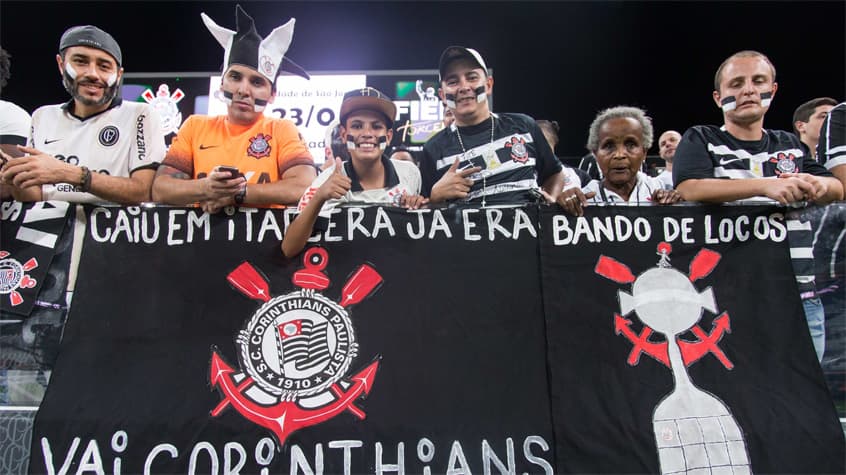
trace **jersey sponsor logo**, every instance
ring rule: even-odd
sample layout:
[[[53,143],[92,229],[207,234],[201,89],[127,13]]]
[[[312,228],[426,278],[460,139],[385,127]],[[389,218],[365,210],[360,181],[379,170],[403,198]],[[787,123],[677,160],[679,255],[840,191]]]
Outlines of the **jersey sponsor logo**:
[[[210,369],[210,384],[219,390],[222,400],[210,414],[216,418],[228,407],[232,407],[247,420],[272,432],[281,448],[291,434],[302,428],[321,423],[347,411],[363,419],[365,414],[356,404],[357,400],[368,395],[372,387],[379,364],[379,356],[355,374],[350,374],[350,368],[360,349],[348,309],[373,293],[382,284],[382,278],[375,269],[366,264],[359,266],[342,288],[339,303],[321,294],[331,283],[323,271],[328,263],[328,252],[322,248],[310,248],[303,257],[304,267],[294,273],[291,281],[300,288],[284,295],[271,296],[269,283],[261,273],[246,261],[226,276],[228,282],[237,290],[261,304],[236,337],[240,368],[233,368],[226,363],[217,349],[213,348]]]
[[[257,159],[270,156],[271,146],[268,141],[273,137],[260,133],[254,137],[249,139],[250,144],[247,150],[247,155]]]
[[[136,120],[136,144],[138,155],[138,160],[143,160],[146,155],[146,141],[144,131],[144,125],[145,115],[141,114]]]
[[[510,148],[511,154],[511,158],[515,161],[521,163],[525,163],[528,159],[528,150],[526,146],[526,141],[521,137],[512,136],[509,142],[506,142],[505,147]]]
[[[201,144],[199,147],[200,150],[204,150],[212,148],[218,147],[218,145],[207,145]]]
[[[112,146],[117,143],[120,134],[118,128],[114,126],[110,125],[100,130],[98,137],[100,144],[104,146]]]

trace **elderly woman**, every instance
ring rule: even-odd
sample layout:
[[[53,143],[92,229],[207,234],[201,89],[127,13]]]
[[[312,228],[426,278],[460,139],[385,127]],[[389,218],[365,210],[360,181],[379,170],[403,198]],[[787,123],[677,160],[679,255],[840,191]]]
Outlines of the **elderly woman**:
[[[557,202],[568,213],[582,217],[584,207],[591,203],[601,203],[622,204],[646,202],[661,204],[671,204],[680,201],[680,195],[674,190],[665,189],[662,182],[641,172],[642,165],[653,139],[653,125],[643,110],[635,107],[619,106],[604,110],[597,115],[590,127],[587,147],[595,155],[603,177],[601,180],[593,180],[581,189],[576,186],[565,189],[558,197]]]

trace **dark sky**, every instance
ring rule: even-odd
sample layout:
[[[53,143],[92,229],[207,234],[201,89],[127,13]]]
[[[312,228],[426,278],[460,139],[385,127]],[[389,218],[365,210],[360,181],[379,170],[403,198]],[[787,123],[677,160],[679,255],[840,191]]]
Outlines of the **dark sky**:
[[[711,98],[714,71],[724,58],[741,49],[756,49],[770,56],[777,69],[778,92],[765,121],[765,127],[789,129],[793,110],[804,101],[819,96],[846,97],[846,2],[296,2],[241,1],[263,35],[294,16],[298,22],[289,56],[310,71],[406,69],[435,69],[441,50],[452,43],[478,48],[495,74],[494,98],[496,112],[524,112],[534,117],[558,120],[562,125],[560,156],[583,155],[588,126],[598,110],[621,103],[646,108],[658,131],[704,123],[721,123],[721,115]],[[32,111],[36,106],[66,101],[54,60],[60,34],[70,25],[93,23],[110,32],[121,43],[126,71],[218,71],[223,51],[203,26],[199,14],[204,11],[222,26],[234,28],[234,2],[50,2],[1,0],[0,5],[0,44],[13,55],[13,76],[2,97]]]

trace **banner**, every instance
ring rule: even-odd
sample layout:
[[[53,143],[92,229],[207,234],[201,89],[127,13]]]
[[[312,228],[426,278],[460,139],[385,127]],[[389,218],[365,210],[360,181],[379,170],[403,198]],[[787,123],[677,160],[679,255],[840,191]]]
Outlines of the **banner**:
[[[834,473],[844,472],[844,437],[810,339],[789,257],[786,218],[778,208],[728,206],[724,207],[672,207],[655,214],[654,208],[630,207],[592,208],[584,219],[549,213],[542,217],[541,259],[548,335],[552,402],[558,470],[563,473],[700,473]]]
[[[36,419],[30,470],[34,473],[60,473],[93,470],[127,473],[233,473],[286,472],[293,470],[306,473],[431,472],[502,470],[551,473],[554,458],[545,362],[544,327],[538,270],[536,212],[524,210],[404,211],[381,208],[339,210],[319,244],[326,254],[318,260],[282,262],[279,244],[286,218],[281,210],[242,210],[231,216],[209,216],[196,209],[143,209],[135,215],[122,208],[90,208],[79,278],[52,381]],[[289,341],[306,335],[304,349]]]
[[[30,469],[32,473],[572,473],[666,472],[734,466],[735,472],[844,472],[844,439],[813,351],[787,256],[785,221],[776,207],[591,208],[580,220],[538,208],[401,210],[381,207],[337,209],[326,232],[316,237],[303,255],[284,262],[278,246],[290,217],[285,211],[247,209],[211,216],[196,209],[86,207],[88,225],[74,298],[52,380],[34,424]]]

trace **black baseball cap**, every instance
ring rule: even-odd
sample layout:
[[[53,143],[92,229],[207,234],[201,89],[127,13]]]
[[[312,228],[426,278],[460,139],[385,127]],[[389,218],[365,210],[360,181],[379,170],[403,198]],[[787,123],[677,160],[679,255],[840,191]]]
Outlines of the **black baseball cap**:
[[[440,58],[439,65],[439,78],[442,82],[447,65],[456,59],[465,58],[469,59],[479,67],[484,70],[487,76],[488,70],[482,57],[477,51],[471,48],[467,48],[462,46],[448,46],[443,52]]]
[[[386,118],[388,127],[392,129],[394,119],[396,115],[396,107],[391,98],[371,86],[366,88],[352,90],[345,93],[342,101],[339,118],[341,125],[345,124],[346,120],[351,113],[358,110],[372,110],[383,114]]]
[[[116,61],[119,68],[122,64],[122,56],[120,48],[118,44],[112,36],[96,26],[88,25],[71,27],[64,32],[60,40],[59,49],[60,53],[69,47],[78,46],[85,46],[99,49],[111,55]]]

